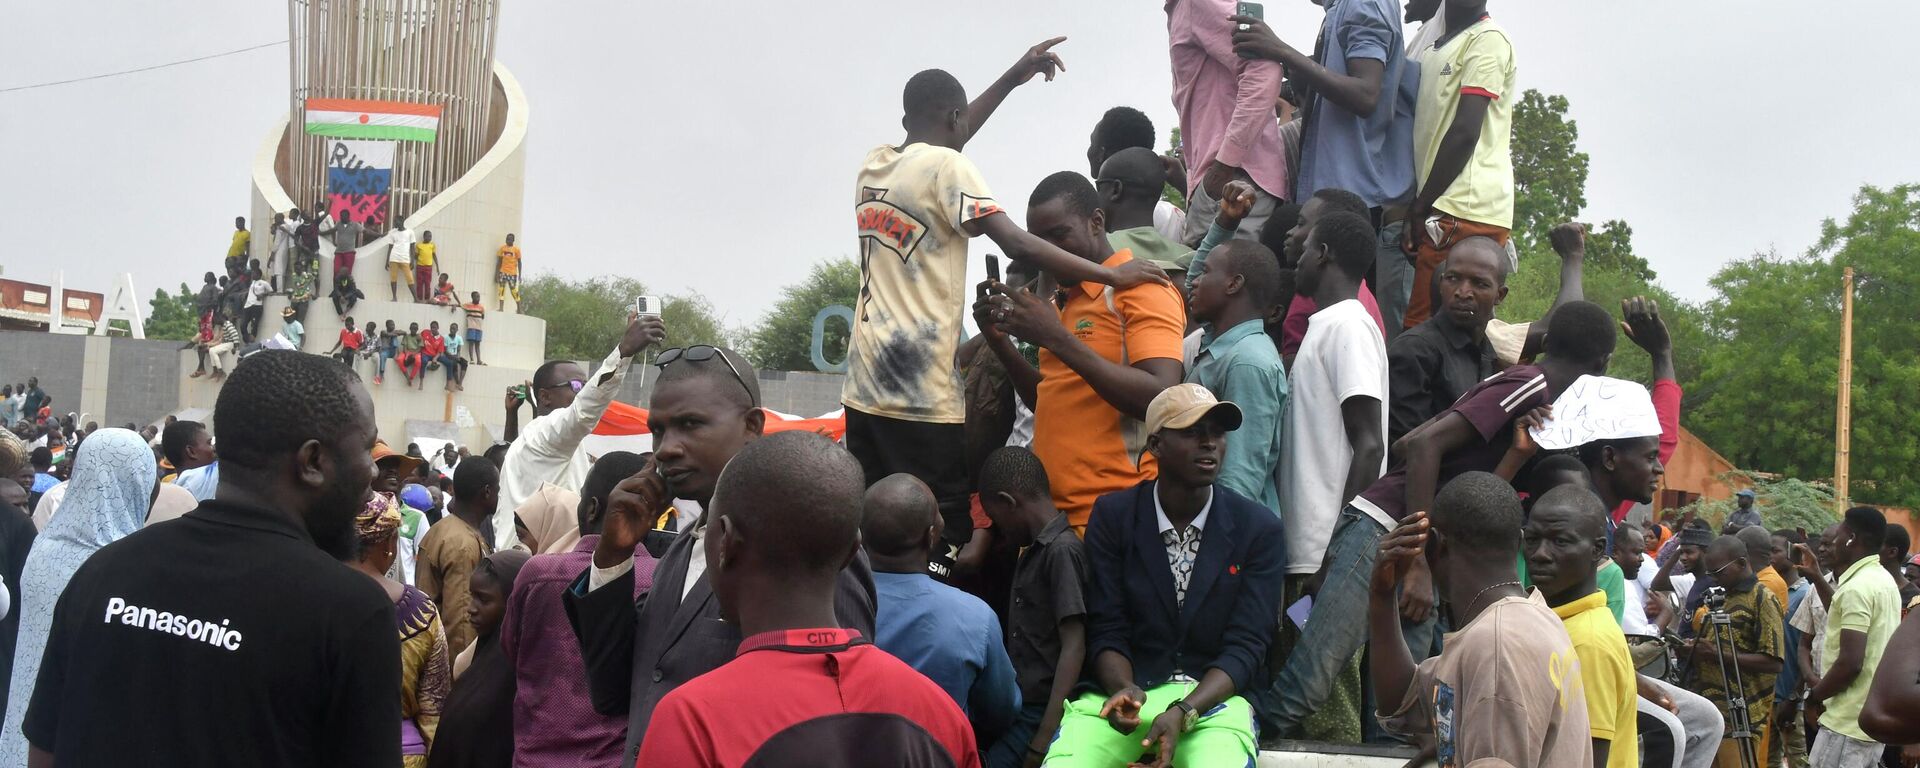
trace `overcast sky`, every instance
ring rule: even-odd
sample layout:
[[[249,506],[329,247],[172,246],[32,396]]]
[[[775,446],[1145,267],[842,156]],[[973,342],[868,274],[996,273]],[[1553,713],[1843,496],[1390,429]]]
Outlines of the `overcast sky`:
[[[1162,133],[1174,124],[1163,12],[1158,2],[1114,0],[973,0],[969,2],[670,4],[582,0],[540,3],[506,0],[498,56],[522,82],[532,106],[523,243],[530,269],[577,277],[611,273],[641,278],[661,293],[698,289],[722,308],[730,325],[748,325],[815,261],[855,252],[850,201],[855,170],[868,148],[900,139],[899,92],[907,76],[926,67],[946,67],[976,94],[1034,41],[1062,34],[1066,74],[1019,89],[967,149],[1003,203],[1021,220],[1028,191],[1050,171],[1083,169],[1087,134],[1105,108],[1123,103],[1146,110]],[[1909,0],[1853,0],[1844,3],[1495,0],[1491,10],[1516,40],[1521,86],[1567,95],[1592,164],[1585,221],[1624,218],[1666,287],[1693,301],[1710,296],[1706,281],[1720,264],[1762,250],[1801,252],[1816,238],[1822,217],[1845,215],[1859,185],[1920,181],[1910,30],[1920,27],[1920,4]],[[279,47],[114,79],[0,94],[0,206],[15,223],[1,262],[7,277],[45,282],[64,268],[70,287],[99,289],[129,270],[144,297],[213,268],[224,253],[233,216],[247,212],[250,159],[287,106],[287,48]],[[285,39],[285,6],[260,0],[152,0],[144,3],[14,3],[0,32],[0,88],[142,66]],[[1291,43],[1309,48],[1321,11],[1306,0],[1267,0],[1267,17]]]

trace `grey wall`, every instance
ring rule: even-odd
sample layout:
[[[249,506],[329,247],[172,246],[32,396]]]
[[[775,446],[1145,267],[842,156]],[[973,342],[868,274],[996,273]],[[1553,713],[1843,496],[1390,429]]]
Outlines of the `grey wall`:
[[[62,335],[33,331],[0,331],[0,384],[10,385],[24,382],[30,376],[37,376],[44,391],[54,399],[55,413],[80,410],[86,336]]]
[[[158,420],[180,408],[179,386],[182,362],[192,359],[179,351],[182,342],[113,338],[109,340],[105,410],[91,415],[104,426],[116,426],[130,421],[142,425]],[[86,337],[23,331],[0,331],[0,383],[24,382],[29,375],[39,377],[43,389],[55,399],[55,412],[80,411],[83,386],[93,390],[94,384],[84,381]],[[812,372],[761,371],[758,376],[765,407],[803,417],[814,417],[838,408],[843,375]],[[622,401],[646,406],[657,369],[647,366],[644,377],[630,376],[618,397]],[[591,370],[599,361],[587,361],[582,366]]]
[[[182,342],[117,338],[110,342],[109,382],[104,416],[95,415],[103,426],[118,426],[128,422],[143,425],[159,420],[180,407],[179,377],[182,355],[180,351]]]

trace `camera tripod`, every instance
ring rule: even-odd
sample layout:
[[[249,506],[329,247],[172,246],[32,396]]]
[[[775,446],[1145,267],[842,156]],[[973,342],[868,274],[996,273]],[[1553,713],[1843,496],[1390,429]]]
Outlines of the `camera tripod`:
[[[1741,763],[1744,768],[1759,768],[1755,741],[1758,736],[1753,729],[1740,671],[1737,662],[1737,651],[1731,635],[1731,617],[1725,610],[1725,588],[1714,587],[1709,589],[1706,599],[1707,612],[1704,629],[1709,630],[1714,644],[1727,699],[1727,738],[1735,740],[1739,746]]]

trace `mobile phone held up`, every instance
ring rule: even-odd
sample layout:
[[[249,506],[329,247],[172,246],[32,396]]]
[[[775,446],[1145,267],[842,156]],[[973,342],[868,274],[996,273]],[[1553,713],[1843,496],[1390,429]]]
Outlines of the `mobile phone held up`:
[[[660,298],[655,296],[636,296],[629,307],[630,312],[638,316],[660,316],[662,307]]]
[[[1262,3],[1246,2],[1239,2],[1237,5],[1237,15],[1255,18],[1264,20],[1264,11]],[[1238,24],[1236,28],[1240,31],[1247,31],[1251,27],[1246,24]]]
[[[986,273],[989,281],[998,282],[1002,281],[998,256],[991,254],[985,256]],[[988,289],[983,286],[978,289],[978,298],[982,300],[986,299],[989,293]]]

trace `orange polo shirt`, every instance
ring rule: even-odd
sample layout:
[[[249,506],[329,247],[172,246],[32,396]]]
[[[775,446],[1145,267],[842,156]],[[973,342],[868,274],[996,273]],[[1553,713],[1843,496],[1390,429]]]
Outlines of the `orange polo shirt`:
[[[1047,469],[1055,505],[1067,514],[1076,531],[1084,531],[1095,500],[1104,494],[1128,488],[1156,475],[1154,458],[1148,455],[1135,467],[1135,454],[1145,439],[1143,424],[1121,414],[1053,353],[1043,349],[1039,354],[1042,379],[1038,386],[1032,449]],[[1180,295],[1172,286],[1146,284],[1116,291],[1111,310],[1105,298],[1106,286],[1091,282],[1063,288],[1067,299],[1060,316],[1063,327],[1107,361],[1130,365],[1152,358],[1181,359],[1185,312]],[[1103,265],[1112,268],[1132,260],[1130,250],[1122,249],[1106,260]]]

